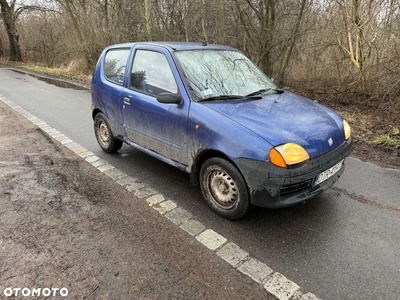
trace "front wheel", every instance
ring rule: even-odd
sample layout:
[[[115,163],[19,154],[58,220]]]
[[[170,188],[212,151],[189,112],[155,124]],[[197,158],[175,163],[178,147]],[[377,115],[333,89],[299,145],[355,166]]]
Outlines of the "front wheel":
[[[200,185],[202,193],[209,207],[215,212],[228,219],[235,220],[243,217],[250,212],[252,206],[249,200],[249,195],[247,185],[241,174],[236,167],[224,159],[220,158],[209,158],[202,166],[200,172]]]
[[[109,124],[106,118],[103,113],[97,113],[94,119],[94,129],[96,138],[98,142],[98,143],[103,150],[108,153],[113,153],[118,151],[122,146],[123,142],[120,140],[116,139],[113,135]]]

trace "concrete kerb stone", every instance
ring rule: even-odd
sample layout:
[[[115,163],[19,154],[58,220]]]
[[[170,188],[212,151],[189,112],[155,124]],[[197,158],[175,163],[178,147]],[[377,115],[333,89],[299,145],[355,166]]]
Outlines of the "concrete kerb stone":
[[[117,183],[121,185],[122,186],[137,186],[137,188],[140,188],[144,186],[144,185],[141,181],[136,178],[129,176],[122,178],[118,180],[117,179]],[[92,163],[95,164],[96,162]]]
[[[170,200],[167,200],[160,203],[153,205],[153,208],[159,212],[160,214],[164,214],[173,210],[177,208],[177,204],[174,202]]]
[[[101,159],[100,159],[98,160],[97,160],[91,163],[92,166],[96,168],[98,168],[104,165],[108,164],[109,163]]]
[[[277,300],[321,300],[312,293],[303,293],[298,285],[279,273],[274,271],[263,263],[253,258],[244,250],[234,243],[229,241],[224,237],[211,229],[207,229],[202,223],[196,220],[192,219],[192,214],[182,208],[178,207],[176,203],[170,200],[165,200],[164,196],[147,186],[136,178],[131,177],[120,171],[110,164],[97,156],[52,127],[44,121],[34,116],[19,106],[0,95],[0,100],[19,113],[53,138],[74,152],[93,166],[122,186],[126,187],[128,191],[132,192],[138,197],[146,200],[148,204],[171,221],[193,237],[228,263],[243,274],[248,276],[253,280],[263,286],[267,293],[274,296]]]
[[[61,143],[66,140],[69,140],[69,138],[63,134],[60,134],[60,136],[54,137],[55,139]]]
[[[157,194],[157,191],[143,184],[143,187],[133,190],[128,190],[133,192],[135,196],[137,196],[139,198],[146,198],[155,194]]]
[[[163,195],[161,194],[156,194],[146,199],[146,202],[150,205],[148,206],[152,206],[162,202],[166,200],[165,199]]]
[[[51,136],[55,135],[56,134],[60,134],[60,132],[54,128],[52,127],[47,128],[49,129],[44,130],[45,132]]]
[[[213,230],[211,229],[207,229],[195,237],[196,239],[197,240],[209,249],[214,251],[218,249],[227,242],[227,239]]]
[[[106,170],[104,173],[108,176],[115,181],[116,181],[123,178],[128,176],[127,174],[115,168],[109,170]]]
[[[65,137],[65,135],[61,133],[52,135],[51,134],[52,138],[53,138],[57,140],[58,141],[60,140],[58,139]]]
[[[51,129],[52,128],[51,125],[47,124],[49,123],[44,122],[43,124],[39,125],[40,129],[46,132],[47,131]]]
[[[318,297],[311,293],[305,293],[307,294],[303,294],[300,296],[301,297],[297,299],[301,300],[321,300]]]
[[[232,266],[236,268],[243,260],[249,256],[249,253],[240,248],[239,246],[232,242],[229,242],[220,249],[217,251],[217,255],[223,259],[227,262]]]
[[[108,163],[105,165],[103,165],[97,168],[100,172],[104,173],[104,172],[115,168],[114,166]]]
[[[100,160],[100,157],[99,157],[95,155],[91,155],[93,156],[89,156],[85,158],[85,162],[86,161],[93,165],[93,163]]]
[[[64,138],[61,142],[60,140],[60,143],[65,146],[69,144],[73,143],[73,141],[71,139],[67,138],[65,140]]]
[[[130,192],[134,192],[134,193],[140,190],[140,189],[144,189],[147,187],[144,184],[139,182],[140,183],[133,183],[129,185],[126,186],[126,189]],[[137,194],[143,195],[143,193],[139,193]],[[152,195],[147,195],[150,196]],[[150,194],[149,192],[148,194]]]
[[[82,158],[85,159],[88,157],[96,155],[92,152],[83,147],[81,148],[83,148],[81,152],[77,154]]]
[[[71,139],[71,143],[68,143],[64,144],[67,148],[73,151],[75,149],[83,148],[82,147],[82,146],[75,142],[74,143]]]
[[[186,210],[180,207],[177,207],[177,208],[167,213],[166,214],[165,216],[176,225],[179,225],[187,221],[192,218],[192,214]]]
[[[206,228],[202,223],[196,220],[192,219],[181,224],[180,227],[182,229],[192,236],[196,236],[205,230]]]
[[[88,152],[88,148],[87,150],[86,148],[79,145],[79,146],[71,148],[70,149],[77,154],[82,157],[81,154]]]
[[[237,269],[242,273],[248,276],[258,283],[261,284],[273,273],[273,270],[265,264],[253,258],[251,258],[246,260],[241,264],[239,265]]]
[[[291,281],[281,274],[277,272],[271,275],[264,285],[264,287],[266,291],[280,300],[289,300],[300,288],[298,285]]]
[[[32,115],[27,119],[30,121],[35,124],[35,122],[37,122],[41,120],[36,117],[37,116]]]

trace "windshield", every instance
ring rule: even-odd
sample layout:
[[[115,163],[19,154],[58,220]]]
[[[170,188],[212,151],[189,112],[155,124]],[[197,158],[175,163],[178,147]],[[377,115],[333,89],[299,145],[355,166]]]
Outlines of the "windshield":
[[[211,99],[223,96],[235,96],[242,97],[260,91],[275,89],[277,88],[270,79],[263,73],[245,56],[241,52],[230,50],[193,50],[189,51],[179,51],[175,52],[175,57],[179,63],[187,84],[190,95],[194,101],[199,101],[210,98]]]

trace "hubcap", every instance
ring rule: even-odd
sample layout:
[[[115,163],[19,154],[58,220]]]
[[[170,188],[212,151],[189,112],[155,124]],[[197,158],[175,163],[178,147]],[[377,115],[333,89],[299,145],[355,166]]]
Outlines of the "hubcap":
[[[99,127],[99,131],[98,129],[99,135],[99,137],[102,143],[106,146],[108,145],[109,141],[109,131],[107,126],[104,122],[100,122]]]
[[[238,187],[237,187],[236,183],[231,176],[227,173],[221,170],[215,170],[210,173],[209,179],[209,183],[210,191],[214,200],[221,206],[225,209],[229,209],[234,207],[237,203],[239,199]]]

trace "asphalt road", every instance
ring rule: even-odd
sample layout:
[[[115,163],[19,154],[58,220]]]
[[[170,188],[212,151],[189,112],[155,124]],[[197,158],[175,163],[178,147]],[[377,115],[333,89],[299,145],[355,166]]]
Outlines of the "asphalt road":
[[[125,145],[117,154],[111,155],[103,153],[95,140],[90,112],[90,91],[58,87],[24,74],[19,73],[0,67],[0,94],[49,124],[72,139],[131,176],[139,178],[148,185],[190,212],[207,227],[215,230],[275,270],[322,299],[399,299],[400,292],[400,171],[383,168],[351,158],[347,159],[345,173],[335,186],[317,198],[300,205],[278,210],[256,209],[250,218],[236,222],[224,220],[210,211],[202,198],[199,188],[190,186],[189,175]]]

